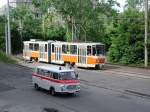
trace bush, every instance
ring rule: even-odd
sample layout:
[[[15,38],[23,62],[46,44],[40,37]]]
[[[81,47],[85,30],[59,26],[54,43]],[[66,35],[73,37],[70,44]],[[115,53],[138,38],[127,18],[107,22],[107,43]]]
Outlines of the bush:
[[[0,62],[9,63],[15,63],[16,61],[12,59],[11,58],[11,57],[6,56],[6,54],[4,52],[0,51]]]
[[[114,29],[116,35],[112,35],[111,38],[111,45],[109,49],[108,56],[109,61],[112,62],[124,64],[143,64],[144,56],[144,37],[143,39],[144,32],[144,28],[141,29],[142,25],[143,24],[141,20],[142,20],[141,12],[139,12],[136,10],[132,9],[128,9],[121,15],[119,16],[125,18],[130,16],[134,16],[140,19],[131,18],[126,20],[123,19],[119,20],[117,24]]]

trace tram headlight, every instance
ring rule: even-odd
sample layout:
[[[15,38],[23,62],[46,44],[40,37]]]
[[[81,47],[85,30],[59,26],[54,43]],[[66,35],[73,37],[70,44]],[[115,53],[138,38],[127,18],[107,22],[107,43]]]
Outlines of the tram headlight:
[[[97,57],[96,62],[97,63],[99,63],[99,59]]]

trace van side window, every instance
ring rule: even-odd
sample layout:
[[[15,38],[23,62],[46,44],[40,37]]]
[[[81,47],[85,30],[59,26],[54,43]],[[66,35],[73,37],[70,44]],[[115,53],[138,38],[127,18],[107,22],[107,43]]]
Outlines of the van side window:
[[[55,79],[59,79],[58,73],[53,73],[53,78]]]
[[[50,71],[46,70],[44,70],[44,76],[49,77],[51,77],[52,73]]]
[[[39,74],[40,69],[38,67],[36,73]]]
[[[44,75],[44,70],[43,69],[39,69],[38,67],[37,72],[37,74],[42,75]]]

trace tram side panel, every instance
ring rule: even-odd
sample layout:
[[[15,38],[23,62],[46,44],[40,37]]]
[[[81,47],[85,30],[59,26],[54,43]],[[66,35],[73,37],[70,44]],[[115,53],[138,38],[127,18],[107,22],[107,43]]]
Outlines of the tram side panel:
[[[37,62],[39,55],[39,43],[31,42],[29,42],[29,48],[30,60],[36,60]]]
[[[61,43],[54,43],[50,46],[52,46],[52,51],[51,49],[52,53],[51,51],[51,57],[52,63],[60,64],[71,63],[75,63],[73,64],[77,63],[77,50],[76,48],[75,52],[73,52],[70,50],[70,46],[76,47],[75,46],[75,45],[68,44],[70,45],[66,44],[65,45]]]
[[[51,63],[62,64],[64,64],[64,61],[62,59],[62,47],[61,43],[55,43],[55,42],[51,44],[51,48],[52,46],[51,51]]]
[[[38,45],[38,42],[33,42],[35,43],[28,41],[30,42],[24,42],[24,46],[23,55],[24,58],[29,60],[34,59],[39,59],[39,61],[49,62],[50,63],[63,64],[67,62],[75,64],[80,67],[93,67],[93,68],[97,66],[103,66],[105,63],[105,56],[103,55],[97,55],[93,54],[93,43],[92,45],[88,44],[80,44],[80,47],[78,44],[66,43],[65,44],[60,42],[42,42],[40,43],[40,41]],[[42,43],[42,47],[41,44]],[[100,53],[100,50],[99,51]]]
[[[62,59],[64,62],[65,63],[69,63],[73,64],[77,63],[77,45],[71,44],[67,45],[62,45]]]
[[[39,54],[39,43],[35,42],[25,41],[24,44],[23,54],[23,58],[26,60],[34,60],[32,59],[37,60],[38,60]]]
[[[40,54],[39,57],[39,61],[44,62],[51,63],[52,59],[52,45],[51,47],[52,42],[40,42],[39,45],[40,46],[39,49]]]

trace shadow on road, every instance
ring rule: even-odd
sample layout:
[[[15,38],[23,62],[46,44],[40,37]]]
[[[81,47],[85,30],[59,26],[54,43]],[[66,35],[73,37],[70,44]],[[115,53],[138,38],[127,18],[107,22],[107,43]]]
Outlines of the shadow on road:
[[[74,98],[79,97],[78,93],[74,94],[64,94],[56,93],[56,95],[52,97],[61,98],[66,98],[64,99],[68,98],[71,99],[69,98]],[[44,94],[51,96],[51,94],[49,93],[50,92],[44,89],[40,88],[40,90],[34,90],[37,91],[42,92]]]
[[[51,108],[44,108],[42,112],[59,112],[57,109]]]

